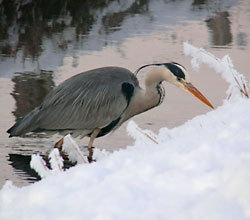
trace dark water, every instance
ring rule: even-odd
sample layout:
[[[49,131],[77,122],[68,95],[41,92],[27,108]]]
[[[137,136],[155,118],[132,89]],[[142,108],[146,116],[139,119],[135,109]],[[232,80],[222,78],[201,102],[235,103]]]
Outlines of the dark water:
[[[56,85],[74,74],[93,68],[112,65],[125,67],[133,71],[141,65],[154,62],[165,62],[173,60],[182,64],[191,72],[190,59],[184,56],[182,46],[183,42],[187,41],[198,47],[202,47],[220,57],[229,54],[238,70],[250,78],[249,67],[250,7],[250,1],[217,0],[213,1],[207,0],[134,0],[109,0],[78,1],[60,0],[43,1],[39,0],[16,1],[2,0],[0,4],[0,103],[1,107],[0,128],[0,164],[1,168],[0,179],[0,185],[4,184],[5,180],[9,179],[18,185],[24,185],[39,179],[33,170],[29,166],[30,154],[39,153],[46,155],[57,140],[58,136],[35,136],[24,138],[9,138],[5,131],[18,119],[39,105],[48,92]],[[167,99],[161,106],[134,118],[142,128],[157,131],[162,127],[175,127],[197,115],[210,111],[207,107],[185,94],[170,86],[166,88],[167,94]],[[203,74],[191,73],[192,81],[209,99],[216,106],[220,105],[225,97],[226,84],[214,71],[204,66],[199,71]],[[96,145],[111,150],[125,147],[132,142],[126,133],[125,125],[113,134],[96,141]]]

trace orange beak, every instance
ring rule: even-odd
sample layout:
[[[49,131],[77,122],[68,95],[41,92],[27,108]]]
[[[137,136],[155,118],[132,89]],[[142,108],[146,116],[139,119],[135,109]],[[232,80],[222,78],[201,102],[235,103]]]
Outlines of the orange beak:
[[[203,96],[199,90],[194,87],[191,83],[186,83],[185,86],[186,89],[195,96],[199,99],[204,103],[213,109],[214,109],[213,105]]]

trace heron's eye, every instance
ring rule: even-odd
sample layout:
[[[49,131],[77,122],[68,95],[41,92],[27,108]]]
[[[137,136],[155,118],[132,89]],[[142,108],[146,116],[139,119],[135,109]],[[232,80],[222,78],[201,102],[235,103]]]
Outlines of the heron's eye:
[[[177,81],[181,81],[182,79],[179,77],[177,77]]]
[[[184,74],[182,69],[180,68],[179,64],[170,63],[166,63],[164,64],[166,68],[168,68],[173,75],[178,78],[185,79],[185,74]]]

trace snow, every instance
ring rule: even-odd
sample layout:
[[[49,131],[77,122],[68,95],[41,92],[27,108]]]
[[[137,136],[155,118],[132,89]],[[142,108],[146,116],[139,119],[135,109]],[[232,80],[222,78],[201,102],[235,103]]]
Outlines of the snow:
[[[86,156],[83,155],[77,144],[73,139],[70,134],[69,134],[65,136],[63,141],[63,145],[62,147],[64,152],[67,152],[67,154],[69,158],[72,162],[83,163],[88,161]]]
[[[61,172],[63,167],[63,159],[60,155],[59,151],[56,147],[55,149],[53,149],[49,155],[50,162],[52,170],[54,170],[56,172]],[[32,163],[32,160],[31,161]]]
[[[49,155],[49,160],[51,167],[51,169],[48,168],[45,161],[43,159],[39,154],[32,155],[31,161],[30,164],[31,168],[35,170],[39,175],[42,178],[48,177],[48,176],[57,174],[63,170],[63,160],[59,153],[59,150],[57,149],[53,149]]]
[[[50,175],[51,174],[49,169],[47,168],[46,163],[39,154],[35,154],[37,155],[32,155],[32,160],[31,158],[30,166],[31,168],[36,170],[36,171],[40,176],[40,177],[44,178]]]
[[[191,61],[192,67],[197,71],[199,70],[199,66],[203,63],[207,64],[214,69],[215,69],[216,72],[221,73],[222,78],[227,82],[230,84],[230,85],[227,91],[228,96],[233,94],[234,95],[230,98],[237,100],[242,94],[238,88],[239,86],[243,88],[245,83],[246,84],[247,84],[246,80],[243,74],[241,74],[235,69],[231,59],[228,54],[224,56],[224,57],[220,59],[216,57],[202,48],[197,48],[186,42],[184,44],[184,51],[185,55],[188,55],[193,57]],[[246,91],[248,94],[248,90],[246,86]],[[237,79],[239,80],[235,80],[235,76]]]
[[[128,126],[128,134],[135,138],[134,146],[129,146],[125,149],[118,150],[99,159],[94,163],[80,163],[73,168],[48,175],[40,181],[28,186],[19,188],[8,181],[0,191],[0,219],[89,219],[101,220],[118,219],[148,219],[203,220],[243,220],[250,219],[250,127],[250,101],[247,97],[232,94],[232,98],[224,102],[222,106],[203,115],[197,116],[181,126],[172,129],[162,128],[157,135],[150,131],[141,129],[131,120]],[[217,63],[200,54],[201,49],[196,48],[186,43],[186,52],[194,58],[197,64],[201,62],[199,56],[206,63],[217,70],[220,68],[221,62]],[[224,70],[219,70],[226,76],[223,78],[229,78]],[[235,82],[232,77],[229,81],[231,86]],[[239,94],[236,85],[234,92]],[[191,51],[191,46],[198,52]],[[226,72],[232,75],[232,70]],[[58,162],[51,161],[54,165]],[[40,169],[44,169],[43,165]]]

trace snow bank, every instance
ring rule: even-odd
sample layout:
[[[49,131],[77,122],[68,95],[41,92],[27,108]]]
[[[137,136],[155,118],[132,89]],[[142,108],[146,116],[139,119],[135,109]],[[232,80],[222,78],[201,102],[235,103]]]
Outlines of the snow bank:
[[[0,219],[97,219],[164,219],[187,220],[217,220],[221,219],[234,220],[241,220],[250,219],[250,134],[250,100],[240,97],[233,102],[227,102],[222,106],[204,115],[198,116],[179,127],[173,129],[163,128],[157,134],[141,130],[134,122],[130,122],[128,129],[129,134],[135,137],[135,144],[124,150],[119,150],[92,164],[81,164],[56,175],[50,175],[39,182],[26,187],[18,188],[8,181],[0,192]]]

